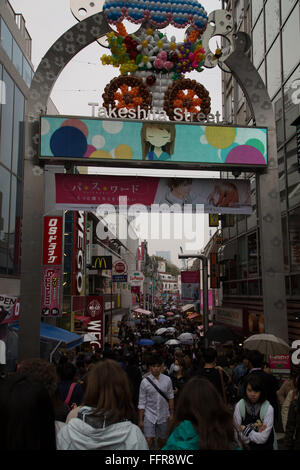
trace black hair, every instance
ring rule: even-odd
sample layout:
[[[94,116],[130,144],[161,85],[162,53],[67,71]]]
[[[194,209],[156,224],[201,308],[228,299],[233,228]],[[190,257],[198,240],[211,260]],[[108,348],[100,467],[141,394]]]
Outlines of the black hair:
[[[254,368],[261,368],[263,365],[264,359],[264,355],[258,351],[257,350],[253,350],[248,352],[248,359]]]
[[[148,360],[148,364],[149,366],[160,365],[164,362],[163,361],[161,357],[161,356],[154,354],[150,356]]]
[[[260,396],[258,402],[262,403],[267,399],[267,395],[264,383],[262,377],[258,374],[254,372],[250,373],[245,377],[244,382],[244,398],[248,399],[247,394],[247,385],[250,385],[252,389],[256,392],[260,392]]]
[[[58,366],[58,371],[57,369],[60,379],[63,381],[68,381],[73,380],[76,374],[76,367],[71,363],[69,361]]]
[[[0,441],[2,450],[56,450],[55,423],[55,417],[52,403],[48,392],[41,382],[35,380],[30,377],[23,376],[17,372],[3,381],[0,388]]]
[[[215,349],[211,348],[209,348],[205,350],[203,354],[203,358],[205,362],[206,363],[210,364],[214,362],[215,361],[217,357],[217,353]]]

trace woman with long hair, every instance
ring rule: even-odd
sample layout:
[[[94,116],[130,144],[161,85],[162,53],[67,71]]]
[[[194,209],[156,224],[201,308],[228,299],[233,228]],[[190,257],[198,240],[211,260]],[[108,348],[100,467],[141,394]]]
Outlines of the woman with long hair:
[[[82,403],[79,407],[71,411],[67,419],[67,425],[62,428],[57,437],[57,444],[58,450],[148,450],[148,445],[139,427],[133,424],[136,414],[132,400],[129,382],[126,373],[116,361],[108,359],[95,364],[91,369],[88,375],[86,388]]]
[[[48,391],[42,383],[30,377],[16,373],[4,379],[0,386],[0,446],[1,450],[12,451],[56,451],[55,430],[55,418],[53,406]]]
[[[192,377],[186,384],[181,392],[175,412],[174,419],[171,425],[169,438],[162,450],[231,450],[238,448],[235,438],[233,420],[232,416],[215,387],[207,379],[198,377]]]

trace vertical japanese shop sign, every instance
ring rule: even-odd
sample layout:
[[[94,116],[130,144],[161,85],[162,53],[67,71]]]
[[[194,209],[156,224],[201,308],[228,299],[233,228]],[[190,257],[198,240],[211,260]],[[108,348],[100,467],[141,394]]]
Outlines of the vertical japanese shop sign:
[[[63,232],[63,217],[52,216],[44,217],[44,232],[43,255],[42,282],[42,296],[41,315],[44,317],[56,317],[61,315],[62,291],[62,254]]]
[[[216,289],[220,288],[219,268],[217,257],[217,253],[211,253],[210,256],[210,288],[212,289]]]
[[[88,332],[94,339],[90,341],[90,345],[95,349],[100,349],[102,350],[104,346],[103,342],[104,322],[104,300],[103,296],[86,296],[86,307],[87,315],[91,317],[91,321],[87,325]]]
[[[73,238],[73,242],[72,283],[72,300],[73,304],[72,311],[77,313],[80,312],[84,315],[85,307],[85,245],[86,247],[85,233],[86,217],[84,211],[74,212]]]

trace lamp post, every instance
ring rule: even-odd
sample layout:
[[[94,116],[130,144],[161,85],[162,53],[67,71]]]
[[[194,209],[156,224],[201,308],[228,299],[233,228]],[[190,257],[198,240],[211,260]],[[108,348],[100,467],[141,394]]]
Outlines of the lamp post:
[[[194,253],[196,254],[179,254],[177,258],[181,259],[196,258],[202,261],[203,284],[203,319],[204,341],[204,346],[206,350],[208,348],[208,344],[207,331],[209,327],[209,320],[208,297],[208,262],[206,256],[200,254]],[[200,277],[200,293],[201,291],[201,275]]]

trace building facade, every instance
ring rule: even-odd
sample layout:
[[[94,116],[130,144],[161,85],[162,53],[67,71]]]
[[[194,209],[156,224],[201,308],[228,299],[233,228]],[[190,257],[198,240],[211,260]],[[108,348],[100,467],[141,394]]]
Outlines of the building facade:
[[[289,341],[300,337],[300,179],[300,171],[297,159],[297,151],[296,128],[292,124],[300,114],[300,50],[295,45],[299,38],[300,26],[300,0],[231,0],[223,3],[223,7],[232,11],[237,30],[247,32],[252,40],[252,46],[249,52],[252,61],[266,85],[273,104],[276,120],[278,159],[282,224],[282,238],[284,249],[284,261]],[[235,308],[239,311],[244,331],[250,333],[263,332],[263,295],[261,273],[261,255],[259,243],[259,227],[257,213],[257,202],[258,194],[255,174],[243,173],[240,178],[250,178],[253,213],[249,216],[235,216],[232,226],[222,226],[222,246],[219,251],[223,295],[222,308]],[[223,115],[226,120],[238,125],[253,125],[250,109],[240,87],[231,74],[222,73]],[[234,178],[231,173],[221,173],[221,177]]]

